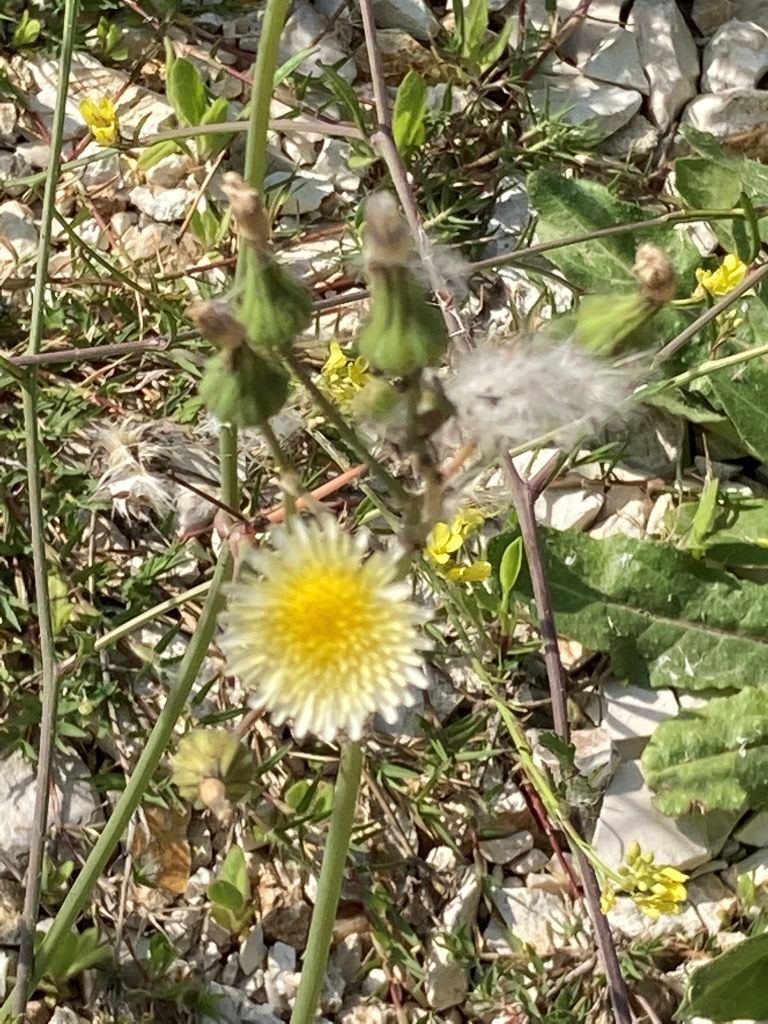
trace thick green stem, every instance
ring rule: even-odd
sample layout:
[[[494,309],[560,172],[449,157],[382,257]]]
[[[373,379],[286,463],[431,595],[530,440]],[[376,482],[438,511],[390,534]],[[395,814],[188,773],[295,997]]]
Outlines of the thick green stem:
[[[318,892],[311,923],[299,986],[290,1024],[312,1024],[315,1020],[323,985],[351,835],[362,767],[362,751],[359,743],[349,742],[342,752],[334,796],[329,832],[318,885]]]
[[[247,140],[244,177],[251,186],[259,191],[263,189],[267,160],[267,133],[275,73],[278,65],[280,38],[291,0],[269,0],[263,19],[254,71],[251,104],[251,117]]]
[[[34,936],[38,915],[43,858],[46,842],[50,780],[55,746],[58,681],[49,596],[40,457],[37,367],[31,367],[23,389],[23,405],[30,527],[42,681],[41,686],[41,722],[35,796],[19,958],[12,1003],[14,1015],[21,1016],[25,1011],[32,969]],[[57,94],[50,144],[51,156],[44,196],[27,354],[36,356],[41,350],[45,322],[45,295],[57,185],[60,169],[66,106],[78,6],[78,0],[66,0],[65,8]]]
[[[194,682],[214,634],[217,616],[223,603],[221,590],[231,571],[231,557],[226,547],[220,556],[198,624],[180,666],[177,678],[170,689],[167,700],[153,728],[139,761],[106,825],[54,920],[39,949],[35,962],[32,983],[37,984],[45,973],[53,952],[76,923],[103,871],[114,852],[128,823],[136,810],[169,743],[176,723],[183,710]],[[10,998],[0,1009],[0,1021],[7,1020],[11,1005]]]

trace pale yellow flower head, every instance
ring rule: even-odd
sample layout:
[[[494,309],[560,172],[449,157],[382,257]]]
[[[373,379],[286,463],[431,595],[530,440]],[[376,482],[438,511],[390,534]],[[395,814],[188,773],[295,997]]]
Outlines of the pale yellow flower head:
[[[686,883],[688,879],[686,875],[673,867],[655,864],[653,852],[642,852],[639,843],[635,841],[630,846],[616,878],[611,880],[603,891],[601,905],[605,914],[615,906],[617,893],[627,894],[645,915],[655,920],[662,914],[678,914],[687,898]]]
[[[239,582],[230,587],[222,641],[229,669],[256,695],[256,705],[267,708],[276,724],[291,718],[298,736],[312,733],[331,743],[340,732],[358,740],[369,716],[379,712],[388,723],[395,720],[399,707],[415,704],[414,689],[427,686],[419,649],[425,645],[419,628],[426,616],[411,600],[409,586],[397,578],[398,555],[377,552],[365,558],[369,539],[364,530],[354,536],[341,530],[333,518],[316,521],[299,521],[273,533],[274,550],[253,552]]]
[[[111,99],[105,95],[94,97],[90,97],[83,99],[79,106],[80,112],[95,141],[106,146],[113,146],[119,138],[119,123],[117,111]]]
[[[699,267],[695,272],[696,279],[699,284],[693,294],[694,298],[703,298],[706,293],[718,297],[726,295],[743,281],[748,271],[747,265],[735,254],[729,253],[724,258],[720,266],[715,271],[709,271]]]

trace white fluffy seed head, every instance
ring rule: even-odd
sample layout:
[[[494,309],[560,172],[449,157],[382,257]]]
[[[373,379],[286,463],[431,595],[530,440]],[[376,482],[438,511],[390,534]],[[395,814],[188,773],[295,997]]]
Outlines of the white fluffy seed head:
[[[567,446],[604,425],[617,414],[638,383],[637,374],[614,366],[572,342],[537,338],[517,340],[501,348],[479,350],[458,364],[455,376],[445,388],[454,406],[462,433],[490,451],[520,445],[548,434],[557,444]]]

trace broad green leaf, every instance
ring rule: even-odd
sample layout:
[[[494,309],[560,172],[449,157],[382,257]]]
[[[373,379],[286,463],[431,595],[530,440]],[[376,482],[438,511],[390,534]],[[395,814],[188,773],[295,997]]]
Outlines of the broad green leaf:
[[[522,537],[517,537],[508,544],[502,556],[499,568],[499,577],[502,598],[500,608],[502,614],[507,614],[508,608],[509,596],[517,581],[522,565],[523,552]]]
[[[683,815],[694,809],[736,811],[759,807],[768,801],[768,689],[749,687],[734,695],[712,699],[703,708],[681,713],[676,719],[660,723],[642,756],[643,775],[655,794],[654,803],[666,815]]]
[[[242,895],[235,886],[228,882],[221,879],[218,879],[211,882],[208,888],[208,895],[211,902],[233,913],[239,912],[242,908],[244,903],[244,899]]]
[[[643,242],[654,242],[666,251],[676,269],[683,291],[687,290],[687,279],[693,280],[693,270],[701,258],[692,243],[671,228],[658,228],[620,233],[553,250],[547,253],[548,258],[564,271],[570,282],[582,288],[602,291],[619,286],[637,287],[632,270],[637,246]],[[626,223],[648,219],[649,213],[641,207],[617,199],[605,186],[587,180],[569,179],[554,170],[534,171],[528,178],[528,191],[532,204],[538,213],[537,236],[543,242],[584,234]]]
[[[192,63],[184,58],[176,58],[168,71],[167,82],[167,94],[169,101],[173,107],[180,122],[187,125],[200,125],[207,106],[205,88],[202,78]]]
[[[621,536],[597,541],[576,532],[543,530],[542,537],[546,576],[549,581],[558,631],[592,649],[609,652],[615,672],[635,684],[691,690],[737,688],[768,683],[768,591],[760,585],[708,567],[688,554],[661,542],[639,541]],[[516,589],[530,596],[530,581],[523,572]]]
[[[768,932],[749,938],[693,972],[681,1011],[686,1017],[697,1016],[720,1022],[738,1019],[763,1019],[768,1009],[768,997],[766,993],[766,973],[768,969]]]
[[[709,380],[717,401],[732,423],[745,447],[762,461],[768,461],[768,363],[759,359],[711,374]]]
[[[70,601],[69,589],[62,579],[56,573],[48,572],[48,587],[52,621],[53,636],[59,636],[69,621],[74,611],[74,606]]]
[[[427,84],[418,72],[410,70],[403,79],[398,88],[393,109],[393,130],[394,140],[399,150],[407,153],[423,144],[426,136],[425,120],[427,112]]]
[[[692,208],[721,210],[738,206],[742,188],[742,184],[738,161],[722,162],[702,157],[686,157],[675,160],[675,188]]]
[[[700,542],[707,558],[727,566],[756,568],[768,566],[768,501],[760,498],[744,498],[737,495],[726,494],[715,510],[710,528]],[[667,525],[674,535],[684,537],[691,529],[694,517],[699,507],[697,503],[688,502],[671,511],[667,518]]]

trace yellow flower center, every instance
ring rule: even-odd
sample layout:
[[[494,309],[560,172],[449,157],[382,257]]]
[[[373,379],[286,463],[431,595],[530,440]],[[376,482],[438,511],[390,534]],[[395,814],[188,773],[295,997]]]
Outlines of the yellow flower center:
[[[287,583],[288,592],[276,605],[270,631],[275,642],[291,652],[295,658],[313,665],[321,674],[340,669],[371,635],[375,625],[372,610],[375,602],[368,581],[357,571],[324,569],[312,572],[302,571],[300,576]]]

